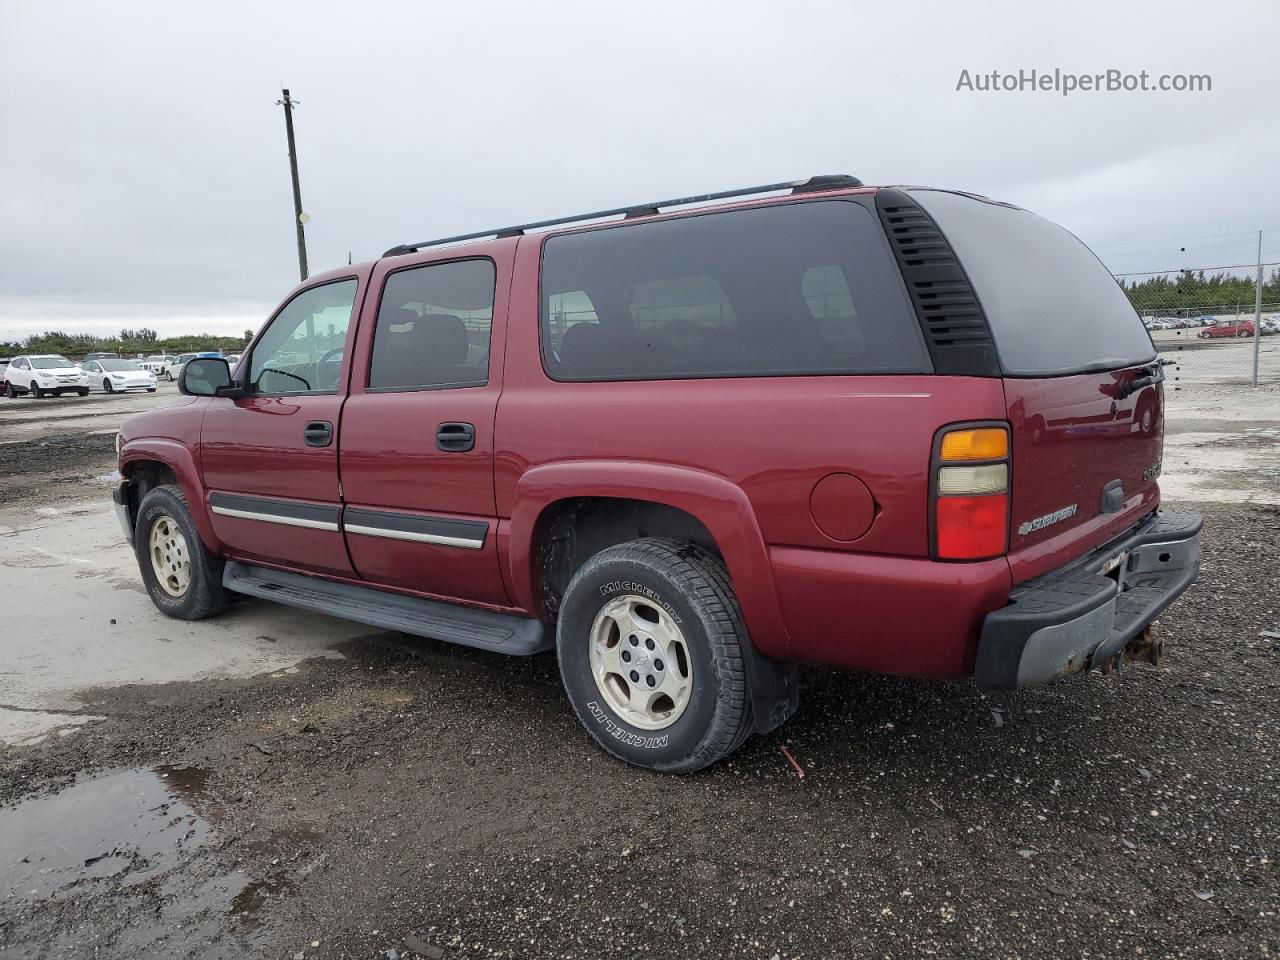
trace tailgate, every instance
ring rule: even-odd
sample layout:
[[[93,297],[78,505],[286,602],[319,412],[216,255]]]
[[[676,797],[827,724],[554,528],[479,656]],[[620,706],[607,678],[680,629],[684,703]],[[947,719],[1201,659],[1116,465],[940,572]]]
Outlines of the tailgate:
[[[1012,429],[1012,485],[1009,556],[1015,583],[1034,577],[1117,536],[1157,504],[1163,430],[1163,388],[1159,383],[1135,388],[1135,382],[1152,377],[1156,367],[1137,365],[1113,371],[1039,379],[1006,379],[1004,383],[1008,415]]]

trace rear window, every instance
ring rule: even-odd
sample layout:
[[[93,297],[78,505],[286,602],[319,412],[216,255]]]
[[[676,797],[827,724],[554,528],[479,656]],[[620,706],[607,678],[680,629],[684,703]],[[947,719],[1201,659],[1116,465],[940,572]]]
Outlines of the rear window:
[[[987,315],[1003,370],[1011,376],[1047,376],[1116,368],[1153,360],[1156,355],[1150,336],[1112,274],[1081,241],[1065,229],[1028,211],[945,191],[913,190],[910,195],[931,215],[955,251]]]
[[[698,215],[665,221],[620,226],[548,238],[543,251],[541,339],[544,367],[558,380],[623,380],[837,374],[920,373],[931,370],[917,323],[901,289],[894,263],[876,219],[862,206],[848,201],[822,201]]]

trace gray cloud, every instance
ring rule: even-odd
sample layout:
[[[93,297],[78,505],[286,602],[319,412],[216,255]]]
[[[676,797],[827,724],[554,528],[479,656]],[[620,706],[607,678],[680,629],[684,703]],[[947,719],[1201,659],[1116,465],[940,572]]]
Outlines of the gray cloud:
[[[1256,228],[1280,228],[1280,137],[1271,121],[1278,77],[1268,41],[1280,33],[1280,7],[1264,1],[1217,4],[1210,19],[1199,3],[1073,3],[1069,13],[1037,5],[790,3],[376,3],[40,4],[7,0],[0,32],[0,128],[6,132],[0,170],[0,339],[53,325],[84,331],[147,322],[166,331],[240,331],[261,319],[297,279],[279,92],[282,80],[301,101],[297,124],[312,270],[374,256],[395,243],[582,210],[818,173],[851,172],[870,182],[914,182],[969,189],[1025,205],[1074,229],[1117,270],[1209,265],[1251,258]],[[1212,74],[1213,92],[1200,94],[979,94],[954,91],[959,72],[1057,68],[1082,73],[1108,69]],[[1280,260],[1280,229],[1268,236],[1267,258]]]

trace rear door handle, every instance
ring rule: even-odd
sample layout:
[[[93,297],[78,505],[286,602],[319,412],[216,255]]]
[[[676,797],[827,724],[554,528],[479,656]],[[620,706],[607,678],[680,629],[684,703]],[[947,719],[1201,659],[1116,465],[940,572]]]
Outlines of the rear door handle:
[[[462,422],[446,422],[440,424],[437,429],[436,444],[438,449],[443,452],[467,452],[473,450],[475,445],[475,428],[473,424]]]
[[[325,421],[310,421],[304,429],[304,440],[307,445],[317,447],[326,447],[331,445],[333,437],[333,426],[331,422]]]

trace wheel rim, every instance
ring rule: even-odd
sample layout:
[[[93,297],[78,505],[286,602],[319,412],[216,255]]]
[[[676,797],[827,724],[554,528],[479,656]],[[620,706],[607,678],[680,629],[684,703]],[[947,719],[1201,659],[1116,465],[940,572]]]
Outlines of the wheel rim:
[[[152,526],[149,541],[149,552],[154,573],[162,589],[171,597],[180,598],[185,594],[190,582],[190,554],[186,538],[175,520],[167,515],[161,515]]]
[[[625,595],[611,601],[603,607],[593,622],[589,642],[591,672],[597,688],[608,704],[623,720],[635,727],[650,730],[662,729],[676,722],[688,706],[693,688],[692,658],[682,631],[668,612],[637,595]]]

